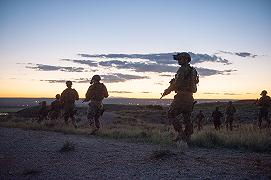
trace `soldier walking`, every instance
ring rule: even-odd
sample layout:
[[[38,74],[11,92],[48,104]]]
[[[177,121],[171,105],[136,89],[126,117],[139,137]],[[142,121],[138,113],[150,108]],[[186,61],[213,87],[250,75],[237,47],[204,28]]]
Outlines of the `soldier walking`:
[[[217,107],[216,106],[215,111],[212,112],[212,115],[214,126],[216,130],[220,130],[221,123],[221,119],[223,116],[222,112],[219,111],[219,107]]]
[[[62,104],[61,106],[60,96],[61,98],[60,94],[58,94],[55,96],[56,98],[51,104],[51,112],[49,113],[50,117],[51,120],[55,120],[59,118],[61,114]]]
[[[85,98],[82,102],[86,102],[90,101],[88,111],[87,117],[89,121],[90,127],[95,121],[95,127],[96,127],[95,131],[97,131],[100,127],[100,117],[104,111],[102,101],[103,99],[108,97],[109,96],[108,93],[106,86],[102,83],[100,83],[101,77],[98,75],[94,75],[91,80],[90,84],[91,84],[86,93]]]
[[[67,87],[61,94],[60,100],[63,105],[64,113],[64,119],[66,124],[68,124],[68,121],[70,117],[71,119],[73,124],[76,129],[77,127],[77,126],[74,115],[75,115],[75,100],[79,100],[79,96],[77,91],[74,89],[72,89],[72,83],[71,81],[67,81],[66,84]]]
[[[233,130],[233,126],[234,114],[236,113],[236,109],[232,103],[232,101],[229,101],[225,109],[226,119],[225,119],[226,121],[225,122],[227,130],[230,129],[231,132]]]
[[[201,109],[198,114],[196,116],[196,124],[197,122],[198,131],[201,131],[203,128],[203,121],[205,117]]]
[[[260,106],[258,118],[258,125],[260,129],[262,126],[262,119],[264,119],[267,123],[267,127],[270,127],[270,120],[268,118],[269,109],[271,105],[271,100],[269,96],[267,96],[267,91],[265,90],[263,90],[260,95],[263,96],[257,101],[257,105]]]
[[[177,93],[174,97],[174,99],[171,104],[168,111],[168,117],[169,121],[173,124],[174,129],[178,134],[176,137],[175,141],[183,140],[189,144],[191,136],[193,132],[193,125],[191,121],[191,114],[193,110],[194,102],[193,93],[197,92],[197,84],[199,81],[198,74],[195,68],[190,66],[189,62],[192,60],[189,54],[185,52],[183,52],[173,56],[174,60],[177,60],[179,65],[182,66],[178,70],[174,78],[170,81],[170,85],[163,93],[161,98],[166,95],[170,94],[173,90]],[[180,113],[183,117],[184,123],[184,130],[182,129],[182,125],[180,121],[177,117]]]

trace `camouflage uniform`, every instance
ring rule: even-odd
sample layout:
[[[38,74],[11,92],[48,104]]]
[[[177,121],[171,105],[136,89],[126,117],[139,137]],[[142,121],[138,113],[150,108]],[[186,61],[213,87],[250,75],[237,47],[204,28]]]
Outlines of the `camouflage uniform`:
[[[202,130],[203,126],[203,120],[205,117],[203,113],[202,112],[201,110],[196,116],[196,120],[198,128],[198,131]]]
[[[178,70],[176,74],[174,79],[171,80],[170,84],[171,84],[165,91],[163,95],[169,94],[171,91],[175,91],[177,93],[174,97],[174,99],[171,104],[168,111],[168,117],[169,121],[173,124],[174,130],[179,133],[178,134],[176,141],[180,139],[185,141],[188,142],[190,141],[190,138],[193,132],[193,125],[190,118],[193,109],[194,101],[193,94],[195,91],[193,84],[194,79],[191,78],[197,76],[197,72],[195,68],[192,67],[188,64],[191,59],[190,60],[190,55],[187,53],[181,53],[176,55],[181,57],[186,56],[187,60],[186,62],[182,63],[180,62],[181,60],[174,57],[174,59],[178,61],[181,66]],[[176,117],[180,115],[182,115],[184,123],[184,130],[183,130],[181,121]],[[197,80],[196,84],[197,82],[198,84],[198,78]]]
[[[61,94],[61,98],[60,98],[62,105],[63,103],[64,115],[64,119],[67,125],[68,123],[68,119],[71,118],[72,122],[75,127],[77,127],[74,116],[75,114],[75,100],[79,100],[79,96],[77,91],[76,90],[71,88],[72,87],[67,87]]]
[[[51,103],[51,107],[50,118],[53,120],[55,120],[59,118],[61,114],[61,110],[62,106],[60,99],[57,99]]]
[[[220,130],[221,123],[221,119],[223,116],[223,114],[219,111],[218,107],[214,110],[216,111],[213,111],[212,115],[214,126],[216,130]]]
[[[226,120],[225,122],[227,130],[230,129],[232,132],[233,126],[234,114],[236,111],[236,109],[233,105],[231,101],[230,101],[228,105],[226,107],[225,112],[226,116]]]
[[[270,127],[270,120],[268,118],[269,109],[271,104],[271,100],[269,96],[265,95],[268,93],[264,90],[261,94],[262,96],[258,101],[257,103],[259,107],[260,106],[258,118],[258,125],[260,129],[262,124],[262,119],[263,119],[267,122],[267,126]]]
[[[108,97],[109,96],[108,93],[106,86],[98,81],[96,81],[88,88],[84,102],[86,102],[90,101],[88,111],[87,117],[89,121],[90,125],[92,125],[94,120],[96,128],[99,129],[100,127],[100,121],[99,119],[103,112],[104,111],[102,101],[103,99]],[[100,80],[100,79],[101,78],[97,79]]]

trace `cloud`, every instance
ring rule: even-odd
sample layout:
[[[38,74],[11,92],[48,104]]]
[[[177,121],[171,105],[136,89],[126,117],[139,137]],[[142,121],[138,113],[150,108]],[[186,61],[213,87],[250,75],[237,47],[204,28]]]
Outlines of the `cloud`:
[[[119,69],[130,69],[135,71],[136,72],[156,72],[160,73],[165,72],[176,72],[177,70],[177,66],[173,66],[165,65],[154,63],[137,62],[119,61],[113,60],[111,61],[105,61],[99,62],[99,65],[107,67],[115,67]]]
[[[221,93],[215,93],[209,92],[205,92],[201,94],[213,95],[217,95]]]
[[[39,80],[43,82],[56,83],[66,83],[67,80]]]
[[[99,64],[95,61],[91,60],[83,60],[69,59],[60,59],[63,61],[67,61],[80,64],[87,65],[91,67],[97,67],[98,65]]]
[[[115,73],[115,74],[102,75],[102,81],[106,83],[113,83],[124,82],[130,80],[146,79],[149,79],[149,77],[145,76],[130,75],[128,74]]]
[[[229,75],[233,72],[238,71],[236,70],[223,70],[223,71],[212,69],[197,67],[199,68],[196,68],[200,76],[203,77],[215,75]]]
[[[25,68],[32,69],[40,71],[57,71],[72,72],[84,72],[84,68],[80,67],[69,67],[55,66],[51,65],[39,64],[30,64],[33,66],[25,66]]]
[[[143,59],[160,64],[176,64],[176,61],[174,61],[172,56],[177,53],[175,52],[173,52],[169,53],[163,53],[143,54],[77,54],[82,57],[93,58],[111,58],[130,59]],[[222,58],[215,55],[202,54],[198,53],[189,52],[189,55],[190,53],[192,59],[191,64],[194,64],[204,62],[214,62],[226,64],[232,64],[227,60]]]
[[[258,56],[258,55],[247,52],[234,52],[222,51],[218,51],[225,54],[227,54],[234,55],[242,57],[249,57],[254,58]]]
[[[127,91],[109,91],[109,93],[113,93],[124,94],[131,93],[133,92]]]
[[[149,77],[145,76],[129,75],[130,74],[113,73],[115,74],[101,75],[102,79],[102,82],[107,83],[113,83],[124,82],[130,80],[145,79],[149,79]],[[76,79],[68,79],[75,83],[90,83],[91,79],[92,78],[80,78]],[[39,80],[42,81],[52,83],[64,83],[68,80]]]
[[[147,94],[151,93],[152,92],[147,92],[145,91],[140,93]]]
[[[224,93],[224,95],[229,95],[233,96],[237,95],[241,95],[243,94],[230,93]]]

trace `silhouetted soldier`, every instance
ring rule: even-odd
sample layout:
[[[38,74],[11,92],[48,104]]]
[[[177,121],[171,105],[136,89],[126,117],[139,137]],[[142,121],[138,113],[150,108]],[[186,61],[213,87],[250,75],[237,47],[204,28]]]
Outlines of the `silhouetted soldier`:
[[[63,105],[64,113],[64,119],[66,124],[68,124],[68,121],[70,117],[71,119],[73,124],[76,129],[77,127],[77,125],[74,117],[75,113],[75,100],[79,100],[79,96],[77,91],[76,90],[71,88],[72,87],[72,83],[71,81],[67,81],[66,84],[67,88],[61,93],[61,96],[60,100]]]
[[[168,111],[168,117],[170,122],[172,123],[175,130],[178,134],[175,140],[176,141],[182,140],[188,143],[190,142],[190,139],[193,132],[193,125],[190,118],[193,110],[194,102],[193,93],[197,92],[197,84],[199,81],[198,74],[195,68],[191,67],[189,63],[191,60],[190,54],[183,52],[173,56],[174,60],[177,60],[179,65],[181,65],[177,72],[175,76],[170,82],[170,85],[163,93],[161,98],[166,95],[171,93],[173,90],[177,93],[174,97],[174,99],[171,104]],[[184,130],[182,129],[182,125],[177,116],[182,114],[185,126]]]
[[[227,131],[229,128],[232,132],[233,126],[234,114],[236,113],[236,109],[232,103],[232,101],[229,101],[225,109],[226,119],[225,123],[226,125]]]
[[[203,113],[202,114],[202,110],[200,110],[198,114],[196,116],[196,121],[198,129],[198,131],[199,131],[203,129],[203,121],[205,117]]]
[[[220,130],[221,123],[221,119],[223,116],[223,114],[219,111],[219,107],[216,107],[215,111],[212,112],[212,115],[214,126],[216,130]]]
[[[57,94],[55,97],[57,98],[51,103],[51,107],[50,118],[53,120],[55,120],[59,118],[61,114],[62,105],[60,99],[61,95],[60,97],[60,94]]]
[[[103,99],[108,97],[109,96],[108,93],[106,86],[102,83],[100,83],[101,77],[98,75],[94,75],[91,80],[90,84],[91,84],[86,93],[84,102],[86,102],[90,101],[88,111],[87,117],[89,121],[90,127],[95,121],[96,130],[94,131],[97,131],[100,127],[100,123],[99,119],[103,112],[104,111],[102,101]]]
[[[40,108],[38,114],[38,122],[40,123],[42,121],[47,119],[48,111],[46,103],[46,101],[42,101],[40,104]]]
[[[260,106],[259,114],[258,119],[258,125],[260,129],[262,124],[262,119],[263,119],[267,122],[267,126],[270,127],[270,120],[268,118],[268,112],[271,104],[271,100],[269,96],[267,96],[267,91],[265,90],[263,90],[260,95],[263,96],[257,101],[257,105]]]

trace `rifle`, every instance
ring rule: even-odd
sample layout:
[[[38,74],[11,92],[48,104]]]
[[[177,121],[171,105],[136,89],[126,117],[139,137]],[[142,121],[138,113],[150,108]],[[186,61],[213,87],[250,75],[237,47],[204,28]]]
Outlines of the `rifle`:
[[[161,92],[161,96],[160,99],[161,99],[165,96],[171,93],[171,91],[175,90],[174,89],[174,86],[175,78],[172,78],[169,83],[170,83],[170,85],[167,89],[166,88],[162,94]]]

